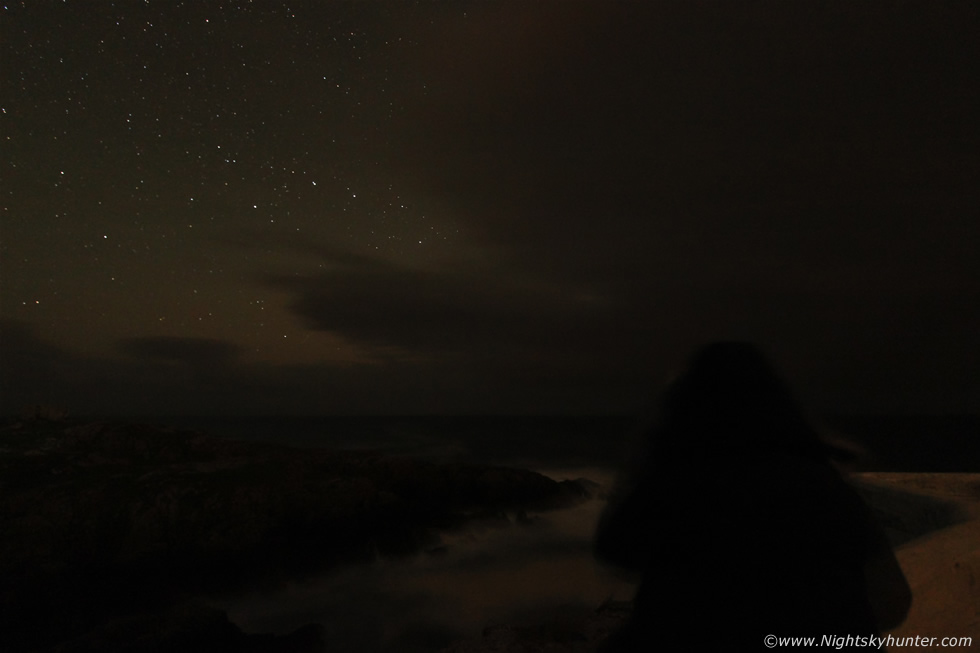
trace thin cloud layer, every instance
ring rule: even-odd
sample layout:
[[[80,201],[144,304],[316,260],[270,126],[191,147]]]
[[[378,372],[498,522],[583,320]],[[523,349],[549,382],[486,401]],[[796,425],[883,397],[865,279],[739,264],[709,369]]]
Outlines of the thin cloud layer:
[[[208,366],[223,366],[231,364],[242,352],[242,348],[232,343],[208,338],[173,337],[138,337],[123,339],[118,342],[119,349],[129,355],[148,362],[173,362],[184,363],[193,367]]]
[[[606,300],[571,287],[503,275],[496,271],[412,268],[366,258],[354,264],[341,265],[315,276],[271,278],[270,282],[290,292],[295,298],[290,307],[313,328],[336,332],[353,341],[380,348],[393,348],[428,359],[464,353],[485,357],[562,347],[570,338],[576,346],[601,329],[610,309]]]

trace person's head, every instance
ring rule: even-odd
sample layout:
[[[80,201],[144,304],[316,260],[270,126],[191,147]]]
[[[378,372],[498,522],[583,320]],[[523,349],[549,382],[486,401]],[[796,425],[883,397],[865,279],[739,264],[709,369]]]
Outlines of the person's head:
[[[708,344],[694,353],[686,370],[667,389],[663,402],[663,426],[668,431],[689,441],[685,444],[710,448],[739,448],[749,446],[783,446],[816,442],[817,436],[807,424],[802,412],[794,400],[788,388],[779,377],[759,348],[748,342],[724,341]]]

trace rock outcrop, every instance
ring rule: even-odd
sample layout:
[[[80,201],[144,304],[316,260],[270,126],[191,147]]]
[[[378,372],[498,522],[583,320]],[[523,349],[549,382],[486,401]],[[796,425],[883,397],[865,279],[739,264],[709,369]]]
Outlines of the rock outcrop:
[[[297,449],[265,443],[243,443],[143,425],[111,423],[60,423],[36,421],[0,430],[0,649],[13,650],[50,646],[101,628],[110,619],[168,608],[201,593],[275,583],[346,562],[439,549],[439,533],[480,517],[523,516],[529,511],[557,508],[583,501],[593,489],[584,481],[557,482],[531,471],[393,458],[376,453]]]

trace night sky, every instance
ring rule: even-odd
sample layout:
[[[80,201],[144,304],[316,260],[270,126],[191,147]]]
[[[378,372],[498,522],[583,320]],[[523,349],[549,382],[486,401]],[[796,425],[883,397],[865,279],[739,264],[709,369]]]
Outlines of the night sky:
[[[636,413],[695,347],[714,338],[750,339],[763,345],[807,405],[816,412],[980,412],[980,38],[980,7],[971,2],[377,2],[47,1],[5,2],[0,15],[0,132],[2,175],[0,250],[0,409],[9,414],[32,402],[61,404],[77,414],[229,414]]]

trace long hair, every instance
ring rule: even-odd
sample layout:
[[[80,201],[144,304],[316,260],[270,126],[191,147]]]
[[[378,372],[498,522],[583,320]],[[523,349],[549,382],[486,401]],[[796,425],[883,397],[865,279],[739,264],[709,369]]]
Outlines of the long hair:
[[[831,448],[822,443],[816,431],[810,426],[788,387],[776,373],[761,350],[749,342],[723,341],[709,344],[694,353],[686,370],[665,392],[662,399],[660,423],[655,430],[654,450],[681,450],[700,454],[727,453],[738,450],[781,449],[825,457],[832,454]]]

